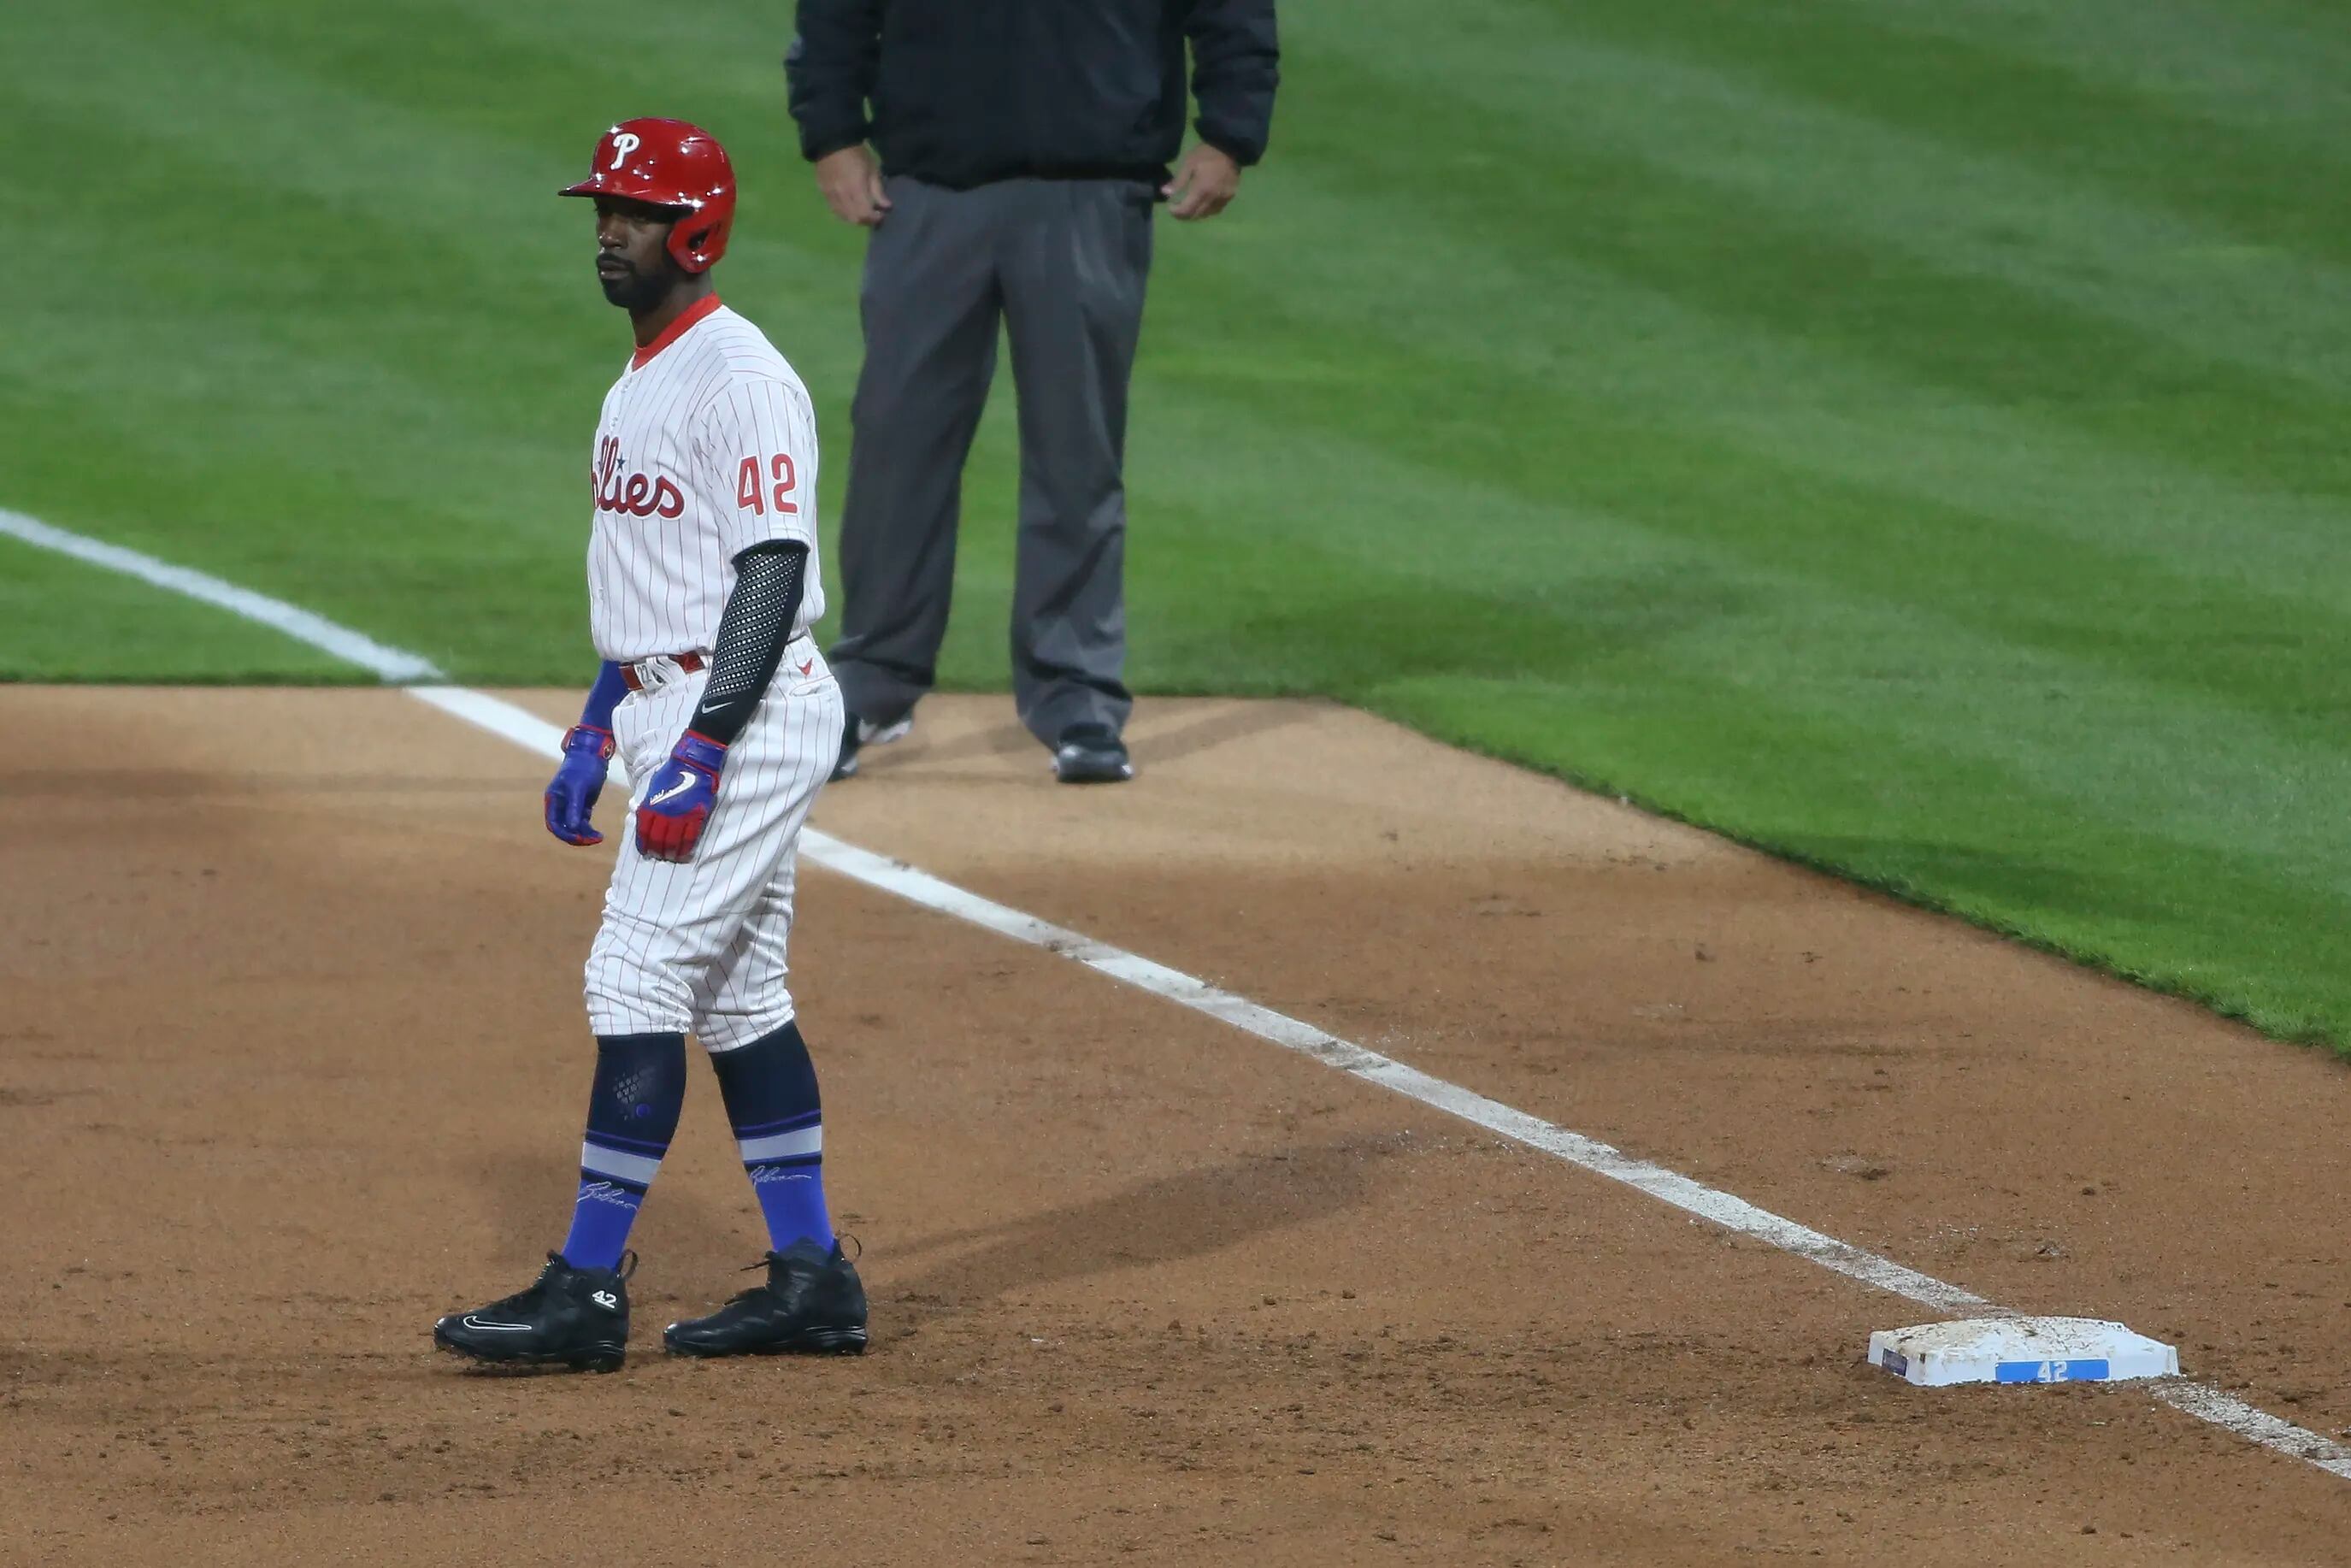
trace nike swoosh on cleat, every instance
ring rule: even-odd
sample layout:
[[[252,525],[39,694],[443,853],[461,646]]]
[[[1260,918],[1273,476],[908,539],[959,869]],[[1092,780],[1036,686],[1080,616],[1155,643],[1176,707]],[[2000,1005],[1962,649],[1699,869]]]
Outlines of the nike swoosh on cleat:
[[[498,1332],[531,1332],[532,1325],[522,1323],[511,1323],[485,1321],[468,1313],[462,1321],[464,1326],[476,1330]]]

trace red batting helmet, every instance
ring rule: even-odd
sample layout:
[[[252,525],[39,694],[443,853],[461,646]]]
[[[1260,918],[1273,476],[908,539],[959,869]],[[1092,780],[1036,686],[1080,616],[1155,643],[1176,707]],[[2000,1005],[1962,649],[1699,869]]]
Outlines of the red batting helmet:
[[[614,125],[598,142],[592,174],[559,193],[568,196],[611,195],[683,210],[667,238],[668,252],[684,271],[700,274],[720,259],[726,250],[737,200],[735,181],[727,153],[708,132],[684,120],[637,117]]]

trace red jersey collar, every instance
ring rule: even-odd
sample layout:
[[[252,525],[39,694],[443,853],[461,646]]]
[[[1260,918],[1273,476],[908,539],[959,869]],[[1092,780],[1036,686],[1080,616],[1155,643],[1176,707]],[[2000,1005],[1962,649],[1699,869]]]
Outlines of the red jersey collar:
[[[693,327],[720,308],[720,298],[714,293],[696,301],[679,315],[650,343],[637,350],[630,360],[631,371],[641,369]]]

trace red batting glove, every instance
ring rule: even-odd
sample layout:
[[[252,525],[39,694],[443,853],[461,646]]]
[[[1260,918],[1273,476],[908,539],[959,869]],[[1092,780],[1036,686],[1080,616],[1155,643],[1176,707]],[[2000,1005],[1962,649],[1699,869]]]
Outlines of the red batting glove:
[[[652,859],[682,862],[691,859],[715,804],[717,783],[728,749],[724,744],[690,730],[684,735],[663,767],[656,771],[637,809],[636,844],[641,854]]]

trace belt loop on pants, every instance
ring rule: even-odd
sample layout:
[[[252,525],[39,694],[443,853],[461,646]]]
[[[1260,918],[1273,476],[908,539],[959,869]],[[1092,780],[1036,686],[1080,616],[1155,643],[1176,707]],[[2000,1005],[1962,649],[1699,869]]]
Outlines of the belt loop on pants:
[[[620,664],[621,676],[630,692],[638,693],[661,683],[667,674],[661,666],[666,664],[684,674],[698,672],[705,666],[705,657],[699,653],[690,651],[668,655],[655,655],[636,663]]]

